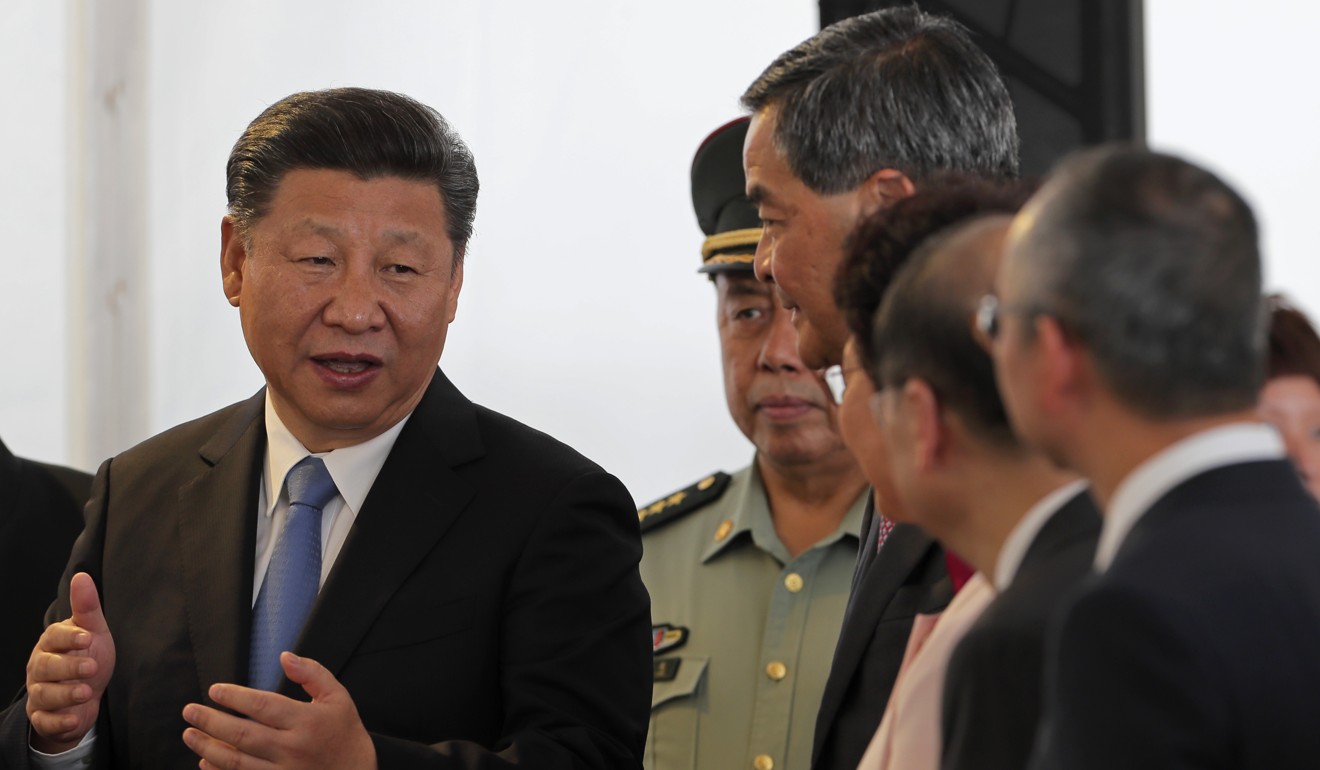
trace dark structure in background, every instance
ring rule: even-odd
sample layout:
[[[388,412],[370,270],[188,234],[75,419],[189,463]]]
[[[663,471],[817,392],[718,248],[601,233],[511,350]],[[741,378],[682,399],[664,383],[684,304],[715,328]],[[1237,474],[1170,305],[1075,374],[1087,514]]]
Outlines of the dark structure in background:
[[[1024,175],[1044,174],[1061,155],[1081,146],[1113,140],[1145,140],[1142,0],[915,0],[819,0],[821,26],[880,8],[917,4],[922,10],[956,19],[972,31],[974,40],[993,58],[1003,75],[1015,105],[1021,144],[1021,168]]]

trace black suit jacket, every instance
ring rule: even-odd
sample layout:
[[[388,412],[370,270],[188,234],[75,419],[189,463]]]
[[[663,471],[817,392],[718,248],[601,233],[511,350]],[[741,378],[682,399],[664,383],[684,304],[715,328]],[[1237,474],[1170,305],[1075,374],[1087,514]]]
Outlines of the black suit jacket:
[[[878,727],[903,658],[915,615],[941,611],[953,596],[942,548],[917,527],[906,524],[895,525],[879,554],[875,554],[874,511],[870,505],[864,518],[856,579],[819,710],[813,742],[813,770],[854,770]]]
[[[946,674],[943,703],[941,767],[945,770],[1023,770],[1030,756],[1040,715],[1045,661],[1044,648],[1049,621],[1066,598],[1091,571],[1101,519],[1088,489],[1068,500],[1044,523],[1029,547],[1010,586],[987,606],[950,656]]]
[[[649,601],[639,577],[640,541],[634,503],[618,481],[568,447],[507,418],[470,403],[438,372],[386,460],[311,611],[295,652],[322,662],[345,685],[375,743],[380,767],[491,768],[639,768],[650,698]],[[78,570],[95,578],[117,649],[117,663],[97,727],[100,764],[123,768],[195,767],[196,759],[183,744],[181,709],[217,682],[246,683],[251,619],[256,507],[265,441],[262,393],[249,400],[166,432],[107,462],[98,474],[87,520],[48,620],[68,617],[67,580]],[[26,720],[20,707],[3,723],[5,738],[26,763]],[[299,690],[285,680],[282,691],[298,698]]]
[[[44,464],[16,457],[0,441],[0,619],[0,698],[5,704],[22,689],[27,661],[43,627],[43,614],[55,596],[60,575],[68,559],[70,550],[83,524],[82,509],[90,493],[92,477],[88,474],[58,466]]]
[[[1170,490],[1135,524],[1107,571],[1084,584],[1074,602],[1060,616],[1047,669],[1046,709],[1033,767],[1075,770],[1112,769],[1234,768],[1240,770],[1320,768],[1320,510],[1285,460],[1236,464],[1202,473]]]

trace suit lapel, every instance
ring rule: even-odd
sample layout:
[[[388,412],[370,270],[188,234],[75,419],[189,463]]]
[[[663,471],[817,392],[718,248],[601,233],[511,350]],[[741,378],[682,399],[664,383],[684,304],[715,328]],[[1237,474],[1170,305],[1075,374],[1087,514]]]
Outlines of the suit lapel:
[[[196,658],[200,689],[203,695],[212,682],[246,683],[251,617],[252,581],[255,558],[255,517],[266,439],[263,416],[264,390],[241,405],[199,451],[202,468],[193,480],[179,488],[176,515],[180,541],[189,630]]]
[[[452,469],[484,454],[477,426],[475,408],[438,370],[428,390],[399,436],[370,491],[312,611],[297,647],[299,654],[315,659],[337,676],[386,603],[437,543],[471,500],[475,490]],[[304,697],[297,686],[285,680],[280,691],[292,697]]]
[[[849,600],[845,613],[845,619],[851,615],[853,604],[857,597],[859,584],[869,567],[876,552],[874,545],[875,537],[872,532],[875,519],[875,497],[873,489],[868,491],[868,497],[864,512],[860,533],[858,557],[852,578],[850,589]]]

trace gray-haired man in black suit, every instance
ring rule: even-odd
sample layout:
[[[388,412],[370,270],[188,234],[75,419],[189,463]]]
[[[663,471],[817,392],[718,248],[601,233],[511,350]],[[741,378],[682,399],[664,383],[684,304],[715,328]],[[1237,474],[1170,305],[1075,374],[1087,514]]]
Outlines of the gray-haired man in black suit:
[[[1064,611],[1052,640],[1045,715],[1032,766],[1039,768],[1227,768],[1272,770],[1320,767],[1320,654],[1320,558],[1320,511],[1284,455],[1282,441],[1254,413],[1265,361],[1260,261],[1255,217],[1240,196],[1214,175],[1183,160],[1134,147],[1113,146],[1074,156],[1061,166],[1016,220],[998,277],[996,362],[1007,405],[1019,434],[1089,479],[1105,518],[1094,564],[1096,573]]]

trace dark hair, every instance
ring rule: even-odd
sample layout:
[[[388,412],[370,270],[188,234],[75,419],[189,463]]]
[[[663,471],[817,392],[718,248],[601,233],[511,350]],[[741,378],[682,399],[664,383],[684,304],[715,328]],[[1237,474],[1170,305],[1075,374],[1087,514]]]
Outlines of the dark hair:
[[[1320,336],[1303,312],[1295,307],[1281,294],[1273,294],[1266,298],[1270,316],[1268,343],[1267,378],[1295,375],[1308,376],[1320,385]]]
[[[991,59],[972,42],[966,30],[956,22],[909,7],[884,9],[835,23],[777,58],[742,95],[742,105],[755,113],[769,105],[778,108],[774,141],[792,173],[819,195],[851,191],[879,169],[894,168],[918,180],[939,169],[953,169],[995,176],[1015,176],[1018,168],[1018,141],[1012,101]]]
[[[243,234],[267,213],[270,202],[285,174],[294,169],[333,169],[351,172],[363,179],[388,176],[436,184],[444,204],[448,234],[455,252],[455,266],[462,260],[471,234],[479,185],[473,155],[439,112],[406,96],[392,92],[359,88],[339,88],[327,90],[295,93],[270,106],[251,122],[234,146],[228,159],[226,187],[229,213]]]
[[[980,297],[992,290],[997,260],[990,255],[956,254],[947,259],[939,259],[951,236],[987,216],[1016,214],[1034,190],[1033,182],[1000,182],[949,174],[920,188],[916,194],[874,214],[859,227],[835,285],[836,300],[843,311],[863,365],[877,388],[898,386],[915,376],[923,379],[939,396],[943,406],[959,414],[977,434],[1003,447],[1017,447],[996,384],[992,360],[972,335],[971,321]]]
[[[1018,240],[1009,258],[1022,261],[1015,274],[1029,276],[1019,290],[1018,304],[1056,317],[1065,331],[1087,347],[1104,382],[1126,406],[1151,419],[1178,419],[1217,415],[1254,406],[1264,375],[1265,336],[1257,223],[1247,203],[1216,175],[1182,159],[1120,143],[1073,154],[1061,163],[1032,205],[1034,223]]]
[[[898,271],[922,242],[940,231],[977,215],[1017,212],[1037,187],[1034,181],[994,181],[956,172],[946,172],[932,177],[917,190],[916,194],[877,211],[859,225],[850,237],[845,258],[835,278],[834,298],[855,341],[855,346],[869,372],[873,369],[872,351],[875,314]]]

